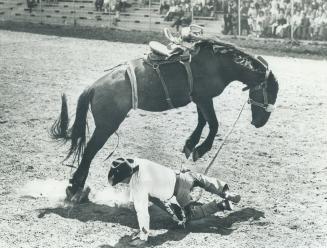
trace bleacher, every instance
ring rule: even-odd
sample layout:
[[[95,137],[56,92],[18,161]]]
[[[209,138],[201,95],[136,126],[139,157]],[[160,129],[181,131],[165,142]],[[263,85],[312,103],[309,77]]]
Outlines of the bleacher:
[[[0,20],[7,20],[7,17],[11,15],[13,11],[17,10],[18,9],[23,7],[24,3],[22,0],[0,0]]]
[[[170,22],[166,22],[159,13],[159,2],[152,1],[151,9],[148,7],[139,7],[136,0],[130,0],[131,7],[127,8],[125,12],[121,12],[117,23],[115,25],[114,21],[115,13],[96,12],[93,0],[62,0],[57,3],[53,3],[49,1],[42,1],[30,11],[26,5],[26,0],[0,0],[0,20],[9,20],[18,22],[35,23],[55,25],[67,25],[88,26],[114,28],[128,30],[144,30],[159,31],[171,24]],[[216,21],[210,20],[213,18],[195,18],[195,22],[200,25],[205,27],[208,31],[218,32],[217,27],[219,26]]]

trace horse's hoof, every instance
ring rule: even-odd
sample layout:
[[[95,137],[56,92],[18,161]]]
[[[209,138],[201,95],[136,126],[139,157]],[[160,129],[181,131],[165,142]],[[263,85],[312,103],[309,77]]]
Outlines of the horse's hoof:
[[[193,151],[192,158],[193,156],[193,161],[196,162],[199,158],[203,157],[203,156],[206,152],[206,150],[202,147],[200,146],[196,148]]]
[[[89,202],[89,200],[88,196],[90,192],[90,188],[88,187],[84,188],[86,189],[81,189],[83,188],[78,189],[76,193],[69,198],[67,197],[66,200],[74,204],[84,203]],[[66,189],[66,193],[67,195],[68,197],[67,191],[67,190],[69,187]]]
[[[72,197],[71,202],[75,204],[84,203],[89,202],[89,200],[88,196],[90,192],[90,187],[87,187],[84,189],[77,190],[79,191]]]
[[[76,191],[74,191],[72,186],[68,186],[66,189],[66,196],[65,200],[66,202],[70,202],[72,198],[76,193]]]
[[[189,158],[192,152],[188,147],[184,146],[183,151],[183,152],[188,160],[188,158]]]
[[[192,155],[193,161],[195,162],[202,156],[200,156],[198,151],[194,151]]]

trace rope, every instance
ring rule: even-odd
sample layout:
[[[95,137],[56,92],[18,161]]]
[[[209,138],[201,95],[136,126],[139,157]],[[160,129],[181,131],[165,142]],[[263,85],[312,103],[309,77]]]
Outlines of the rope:
[[[117,137],[117,142],[116,146],[112,152],[108,155],[104,161],[106,161],[114,154],[118,147],[120,142],[120,137],[118,133],[116,131],[115,134]]]
[[[209,164],[208,165],[205,170],[204,175],[207,175],[210,169],[217,157],[222,148],[226,142],[228,138],[234,129],[242,113],[247,102],[248,101],[245,101],[240,111],[239,112],[237,117],[232,126],[228,132],[225,136],[222,143],[221,144],[218,149],[214,156],[211,160]],[[199,191],[199,192],[198,196],[194,198],[195,201],[199,201],[203,193],[203,189],[201,188]]]
[[[222,143],[221,144],[217,151],[215,155],[212,159],[208,165],[205,170],[204,175],[207,175],[209,170],[213,164],[219,153],[226,142],[228,138],[234,129],[242,113],[247,102],[248,101],[245,101],[237,117],[232,126],[228,132],[225,136]]]

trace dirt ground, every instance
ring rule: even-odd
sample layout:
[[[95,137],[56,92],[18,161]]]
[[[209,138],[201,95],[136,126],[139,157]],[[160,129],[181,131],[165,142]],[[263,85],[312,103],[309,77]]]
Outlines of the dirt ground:
[[[126,247],[132,233],[137,230],[137,222],[134,212],[126,205],[102,204],[95,201],[72,208],[64,206],[60,201],[54,202],[44,195],[40,196],[21,194],[26,185],[37,180],[67,181],[72,171],[61,163],[69,146],[61,146],[49,139],[48,130],[60,112],[60,94],[64,92],[68,95],[70,115],[74,115],[77,98],[83,89],[104,74],[104,70],[121,62],[143,55],[148,49],[145,45],[58,37],[6,31],[0,31],[0,232],[0,247]],[[178,229],[167,215],[154,207],[150,207],[152,235],[149,240],[149,246],[156,247],[327,247],[327,163],[327,85],[326,60],[315,60],[265,56],[280,83],[280,91],[276,109],[266,127],[256,129],[250,125],[250,111],[248,106],[208,175],[225,179],[232,189],[240,193],[243,198],[235,210],[192,223],[185,229]],[[247,93],[241,92],[242,84],[235,82],[228,87],[223,94],[214,100],[220,124],[219,131],[212,150],[195,164],[180,153],[185,141],[195,127],[197,119],[195,104],[191,104],[186,107],[161,113],[153,113],[141,111],[131,111],[119,129],[120,143],[115,156],[135,156],[150,159],[173,168],[187,167],[198,172],[203,172],[235,119],[243,103],[247,98]],[[104,162],[105,157],[112,151],[118,141],[114,135],[93,161],[87,183],[95,194],[107,188],[106,179],[110,161]],[[203,194],[203,202],[213,199],[211,195]]]

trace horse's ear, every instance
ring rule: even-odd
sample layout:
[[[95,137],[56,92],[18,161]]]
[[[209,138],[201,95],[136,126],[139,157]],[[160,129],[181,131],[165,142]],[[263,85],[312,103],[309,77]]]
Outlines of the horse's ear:
[[[134,160],[133,159],[129,159],[128,157],[127,161],[131,164],[135,163],[134,162]]]
[[[268,64],[266,60],[262,57],[260,56],[261,55],[257,56],[257,59],[264,65],[265,65],[266,68],[268,68]]]
[[[251,89],[249,88],[251,87],[247,86],[243,88],[242,91],[245,91]]]

